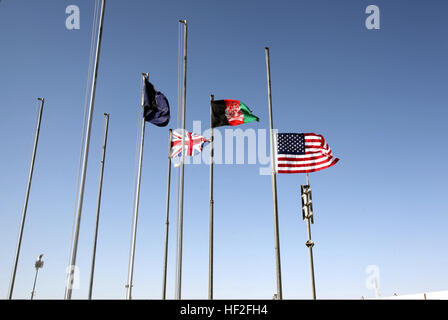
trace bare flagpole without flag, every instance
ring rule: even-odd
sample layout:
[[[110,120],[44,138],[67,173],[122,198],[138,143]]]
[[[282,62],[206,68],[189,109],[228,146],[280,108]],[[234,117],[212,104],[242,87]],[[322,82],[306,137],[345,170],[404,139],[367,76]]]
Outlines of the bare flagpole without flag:
[[[95,225],[94,238],[91,269],[89,288],[89,295],[88,297],[91,301],[93,290],[93,284],[95,265],[96,254],[97,244],[98,232],[100,213],[101,201],[103,181],[104,168],[107,143],[109,122],[109,114],[104,113],[105,119],[105,128],[103,144],[102,149],[102,156],[101,161],[99,183],[98,190],[97,205],[97,209]]]
[[[213,141],[214,137],[214,131],[212,122],[213,116],[212,111],[212,107],[210,107],[210,185],[209,190],[210,194],[209,221],[209,279],[208,296],[209,300],[213,300],[213,260],[214,232],[213,234],[214,228],[214,210],[213,187],[213,165],[214,151],[213,147],[214,147]],[[213,93],[210,97],[210,102],[214,101],[214,96]]]
[[[269,114],[270,124],[270,142],[271,148],[270,152],[271,156],[272,180],[273,210],[274,208],[274,229],[275,247],[276,265],[277,287],[277,299],[283,299],[282,290],[281,268],[280,251],[279,234],[278,211],[277,190],[277,186],[275,166],[274,134],[273,127],[272,104],[271,88],[270,69],[270,63],[269,48],[265,46],[266,62],[267,73],[268,95]]]
[[[42,115],[44,104],[45,98],[38,98],[40,105],[38,115],[38,119],[34,142],[29,174],[24,203],[18,240],[17,244],[15,257],[13,269],[8,295],[8,299],[12,299],[13,292],[15,283],[15,280],[20,253],[25,223],[26,217],[31,186],[33,174],[36,155],[38,143],[41,124]]]
[[[167,271],[168,247],[169,225],[169,221],[170,199],[170,195],[171,173],[171,149],[172,133],[172,129],[169,129],[169,137],[168,160],[168,165],[167,184],[167,188],[166,211],[165,234],[164,254],[163,269],[162,299],[165,300],[166,298],[166,293]]]
[[[127,290],[126,293],[126,299],[131,300],[132,298],[133,275],[134,265],[134,261],[136,241],[138,218],[139,203],[140,195],[141,175],[142,171],[143,153],[146,121],[144,116],[142,114],[141,125],[141,131],[140,142],[139,157],[137,179],[135,193],[134,212],[132,232],[128,274],[128,282],[126,285]],[[142,101],[141,106],[144,107],[144,90],[145,86],[144,82],[149,78],[149,73],[142,73]]]
[[[102,0],[101,11],[100,17],[95,59],[92,86],[90,94],[90,102],[86,130],[83,153],[83,158],[81,172],[80,185],[77,202],[77,211],[75,221],[76,224],[75,229],[69,274],[66,285],[66,292],[65,299],[70,300],[72,297],[73,283],[74,281],[78,244],[82,213],[84,195],[86,175],[88,159],[90,141],[92,121],[94,106],[99,60],[103,28],[104,15],[106,0]]]
[[[184,176],[185,144],[185,134],[186,112],[186,87],[187,81],[186,77],[187,65],[187,35],[188,27],[187,20],[180,20],[178,21],[184,25],[184,39],[183,62],[183,86],[182,109],[182,148],[180,172],[180,181],[179,200],[178,241],[178,246],[177,259],[178,263],[177,270],[177,276],[176,299],[180,300],[181,298],[182,267],[183,225],[183,213],[184,191]]]
[[[40,254],[35,263],[35,267],[36,271],[34,280],[33,285],[33,289],[31,293],[31,300],[35,299],[34,298],[36,286],[39,269],[43,268],[44,262],[42,259],[43,255],[44,254]]]

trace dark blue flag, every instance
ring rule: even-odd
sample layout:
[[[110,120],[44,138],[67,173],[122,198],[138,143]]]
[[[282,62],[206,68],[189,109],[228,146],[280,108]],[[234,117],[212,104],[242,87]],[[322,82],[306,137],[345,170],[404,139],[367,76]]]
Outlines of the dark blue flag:
[[[144,106],[143,115],[145,120],[157,126],[162,127],[166,126],[169,122],[170,118],[170,112],[169,103],[167,99],[160,91],[156,90],[152,84],[145,78],[144,87],[144,97],[143,108]]]

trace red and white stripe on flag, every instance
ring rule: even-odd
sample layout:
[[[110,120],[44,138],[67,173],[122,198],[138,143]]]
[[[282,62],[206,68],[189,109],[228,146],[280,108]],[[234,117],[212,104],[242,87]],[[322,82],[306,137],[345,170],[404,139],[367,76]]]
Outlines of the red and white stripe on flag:
[[[330,148],[323,136],[312,133],[296,134],[281,134],[277,134],[276,145],[277,154],[275,167],[277,173],[306,173],[319,171],[335,165],[340,160],[334,157]]]
[[[200,135],[189,132],[185,133],[185,156],[193,156],[200,153],[202,150],[203,144],[211,140],[205,138]],[[175,131],[173,131],[172,139],[171,144],[171,158],[181,155],[182,143],[182,134]]]

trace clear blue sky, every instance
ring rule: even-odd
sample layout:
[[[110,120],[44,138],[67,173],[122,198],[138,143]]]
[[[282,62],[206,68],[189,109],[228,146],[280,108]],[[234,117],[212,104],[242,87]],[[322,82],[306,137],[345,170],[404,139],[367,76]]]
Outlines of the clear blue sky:
[[[203,121],[204,130],[209,120],[209,97],[242,99],[262,120],[243,127],[268,128],[268,116],[264,46],[270,46],[274,117],[274,126],[284,132],[316,132],[324,135],[340,161],[335,167],[310,175],[316,216],[313,231],[317,296],[321,298],[357,298],[374,295],[365,286],[367,265],[380,267],[380,291],[383,296],[448,289],[447,210],[446,128],[448,92],[448,30],[446,19],[448,4],[444,1],[292,1],[108,1],[106,11],[78,258],[81,275],[81,289],[74,292],[74,298],[87,298],[103,126],[103,112],[111,113],[94,292],[94,298],[124,298],[130,241],[141,82],[140,72],[150,72],[151,80],[171,101],[174,128],[177,116],[177,60],[178,18],[189,20],[189,47],[187,101],[187,125],[190,129],[194,120]],[[14,298],[29,298],[34,275],[34,260],[42,252],[46,263],[38,279],[37,298],[63,299],[75,198],[94,1],[4,0],[0,2],[0,216],[0,297],[7,297],[34,136],[38,96],[46,97],[42,126]],[[271,298],[276,289],[271,187],[271,177],[258,175],[260,165],[221,165],[215,167],[215,298]],[[160,299],[165,208],[167,128],[147,127],[135,267],[134,298]],[[208,165],[186,166],[185,187],[183,298],[207,298],[208,250]],[[311,298],[305,223],[299,219],[299,186],[305,182],[304,175],[278,175],[280,235],[284,299]],[[168,298],[174,298],[175,260],[175,209],[171,210]],[[381,30],[369,31],[364,27],[366,6],[376,3],[381,11]],[[69,31],[65,28],[65,8],[74,3],[81,9],[81,29]]]

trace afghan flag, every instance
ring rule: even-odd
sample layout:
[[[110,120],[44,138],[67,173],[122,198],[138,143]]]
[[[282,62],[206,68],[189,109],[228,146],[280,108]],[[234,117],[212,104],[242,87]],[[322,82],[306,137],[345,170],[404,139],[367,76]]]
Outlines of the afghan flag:
[[[223,100],[211,101],[212,115],[212,121],[211,125],[214,129],[214,127],[227,126],[227,125],[234,126],[254,121],[259,121],[258,117],[252,114],[252,112],[245,104],[238,100],[225,99]]]

